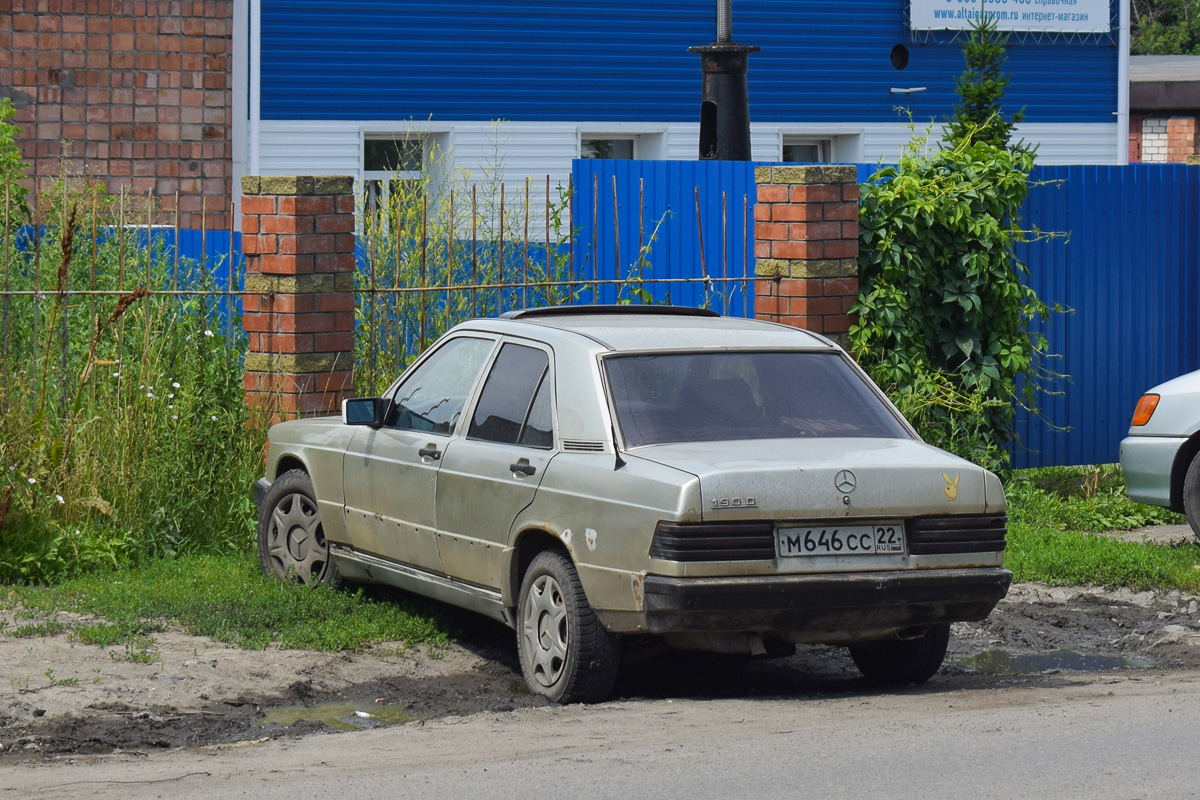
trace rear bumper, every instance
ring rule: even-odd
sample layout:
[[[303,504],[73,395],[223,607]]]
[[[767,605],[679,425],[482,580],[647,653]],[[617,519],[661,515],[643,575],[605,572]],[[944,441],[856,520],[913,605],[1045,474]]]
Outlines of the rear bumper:
[[[709,578],[681,578],[649,576],[644,581],[645,612],[650,632],[722,631],[797,632],[872,630],[947,622],[982,620],[1006,594],[1013,575],[1010,571],[997,567],[897,572]]]

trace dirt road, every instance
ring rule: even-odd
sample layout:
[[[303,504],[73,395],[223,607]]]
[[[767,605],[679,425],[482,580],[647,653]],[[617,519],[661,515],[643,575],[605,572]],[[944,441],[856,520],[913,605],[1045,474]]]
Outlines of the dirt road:
[[[73,643],[68,634],[22,638],[0,634],[0,763],[59,762],[86,755],[114,752],[147,754],[179,747],[300,736],[336,728],[369,728],[414,719],[427,720],[485,712],[505,712],[541,704],[523,688],[510,631],[483,623],[454,645],[433,652],[382,645],[368,652],[334,654],[287,650],[244,651],[180,633],[158,634],[153,663],[129,660],[125,650]],[[935,691],[1051,686],[1064,675],[1090,680],[1106,677],[1134,679],[1168,670],[1200,670],[1200,609],[1196,598],[1175,593],[1143,593],[1095,588],[1057,588],[1019,584],[985,623],[955,625],[948,662],[930,684]],[[634,665],[622,673],[615,696],[623,700],[708,698],[823,697],[869,691],[842,648],[810,647],[787,659],[753,661],[694,654],[672,654]],[[8,613],[9,631],[30,621]]]
[[[147,755],[178,748],[267,739],[291,739],[338,729],[353,730],[542,706],[523,686],[511,631],[482,620],[451,646],[432,651],[385,644],[366,652],[332,654],[290,650],[245,651],[177,632],[158,633],[149,656],[117,646],[106,648],[72,642],[69,634],[17,637],[12,632],[35,621],[0,611],[0,670],[0,764],[55,764],[104,753]],[[1200,671],[1200,600],[1178,593],[1140,593],[1091,587],[1058,588],[1017,584],[986,622],[955,625],[947,662],[928,687],[934,692],[1051,687],[1063,680],[1138,680],[1167,671]],[[843,648],[809,647],[786,659],[754,661],[699,654],[668,654],[623,669],[614,697],[621,701],[775,697],[818,699],[874,691],[862,681]],[[68,630],[81,620],[60,614]]]
[[[1200,767],[1193,753],[1200,714],[1200,671],[1139,670],[1108,674],[1072,673],[1013,681],[937,679],[925,687],[886,692],[848,685],[766,697],[626,699],[593,706],[523,708],[505,713],[481,713],[345,734],[311,736],[62,759],[53,765],[32,761],[0,766],[0,800],[84,797],[117,800],[185,797],[194,800],[293,800],[297,797],[510,798],[543,795],[561,798],[753,798],[843,797],[912,800],[928,798],[1193,798],[1200,796]]]

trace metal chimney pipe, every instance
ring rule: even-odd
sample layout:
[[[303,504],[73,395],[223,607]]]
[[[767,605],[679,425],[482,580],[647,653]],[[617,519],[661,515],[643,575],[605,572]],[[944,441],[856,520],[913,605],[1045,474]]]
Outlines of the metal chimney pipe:
[[[732,42],[732,0],[717,0],[717,43],[726,44]]]
[[[698,156],[702,160],[729,160],[748,161],[751,157],[750,124],[746,74],[748,65],[748,54],[761,51],[759,47],[742,45],[732,42],[732,0],[717,0],[717,41],[709,45],[691,47],[688,51],[701,55],[702,89]]]

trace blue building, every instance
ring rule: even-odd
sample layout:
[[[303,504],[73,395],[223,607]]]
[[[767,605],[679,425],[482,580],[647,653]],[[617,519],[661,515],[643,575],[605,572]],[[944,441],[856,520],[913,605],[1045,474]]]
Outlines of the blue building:
[[[372,179],[383,166],[413,171],[426,168],[433,149],[452,154],[453,164],[476,173],[500,163],[509,181],[536,174],[565,182],[572,159],[594,155],[643,159],[695,159],[698,147],[700,81],[699,58],[687,48],[714,41],[714,4],[695,0],[658,0],[638,3],[615,0],[347,0],[239,0],[235,48],[235,174],[336,173]],[[956,100],[953,79],[963,71],[960,31],[979,9],[979,0],[734,0],[733,40],[763,48],[751,56],[748,76],[754,160],[868,162],[893,160],[910,136],[909,114],[919,130],[945,120]],[[1026,111],[1016,135],[1039,146],[1040,164],[1121,164],[1127,156],[1128,0],[987,0],[987,7],[1011,33],[1007,68],[1013,73],[1005,109]]]

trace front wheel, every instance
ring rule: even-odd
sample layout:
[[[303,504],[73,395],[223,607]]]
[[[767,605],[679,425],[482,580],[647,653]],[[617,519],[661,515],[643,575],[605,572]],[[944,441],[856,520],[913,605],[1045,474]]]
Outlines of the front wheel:
[[[875,683],[887,685],[919,684],[925,682],[937,672],[945,657],[949,640],[950,627],[948,623],[928,626],[919,637],[908,639],[897,639],[850,645],[849,650],[855,664],[867,679]]]
[[[563,553],[545,550],[534,558],[521,583],[516,634],[522,671],[530,690],[559,703],[598,702],[608,698],[614,684],[620,657],[620,639],[603,628],[587,600],[574,565]]]
[[[261,568],[265,576],[271,578],[298,580],[310,586],[321,584],[336,586],[340,583],[339,573],[329,554],[329,548],[324,533],[311,480],[307,474],[299,470],[291,470],[278,477],[269,488],[263,502],[258,525],[257,542]]]
[[[1183,490],[1183,503],[1186,516],[1196,538],[1200,540],[1200,453],[1193,460],[1186,474]]]

